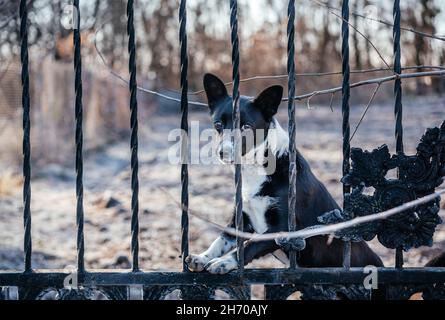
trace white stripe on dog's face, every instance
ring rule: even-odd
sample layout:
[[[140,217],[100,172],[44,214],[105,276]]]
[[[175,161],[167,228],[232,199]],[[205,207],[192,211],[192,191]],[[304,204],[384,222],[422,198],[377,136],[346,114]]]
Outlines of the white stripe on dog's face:
[[[234,163],[234,146],[232,136],[230,130],[224,130],[223,134],[219,135],[220,140],[218,144],[217,153],[219,160],[225,164],[230,164]]]

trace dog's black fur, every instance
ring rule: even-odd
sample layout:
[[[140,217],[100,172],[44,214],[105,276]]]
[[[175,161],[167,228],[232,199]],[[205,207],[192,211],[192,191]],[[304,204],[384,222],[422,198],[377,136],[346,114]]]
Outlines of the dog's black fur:
[[[296,205],[297,229],[301,229],[318,224],[317,217],[329,211],[340,208],[325,187],[313,174],[309,164],[298,151],[297,158],[297,198]],[[289,157],[287,150],[276,156],[276,169],[261,185],[254,197],[269,197],[276,200],[273,206],[268,207],[264,213],[267,226],[266,232],[288,231],[288,197]],[[249,130],[265,129],[267,133],[273,122],[273,118],[281,102],[283,91],[282,86],[275,86],[267,89],[254,100],[244,97],[240,98],[241,127],[245,126]],[[342,267],[343,247],[342,240],[335,239],[328,243],[328,236],[318,236],[307,239],[306,248],[299,254],[298,263],[300,267]],[[204,84],[208,99],[211,116],[217,130],[233,128],[232,121],[232,98],[228,95],[223,82],[213,75],[207,74],[204,78]],[[224,259],[224,255],[234,257],[234,251],[227,250],[233,248],[234,238],[227,234],[222,234],[215,242],[220,241],[220,245],[200,255],[192,255],[186,259],[192,271],[201,271],[205,269],[213,273],[226,273],[236,268],[233,264]],[[371,265],[378,267],[383,266],[381,259],[371,250],[365,242],[352,243],[351,265],[356,267]],[[274,241],[253,242],[247,241],[245,245],[245,264],[281,248]],[[244,212],[244,231],[256,232],[249,215]],[[229,225],[234,228],[234,217]],[[248,151],[243,145],[243,154]],[[214,250],[219,250],[215,255]]]
[[[339,207],[325,187],[313,174],[306,160],[298,152],[297,161],[297,194],[296,203],[297,229],[301,229],[318,224],[317,217]],[[277,170],[272,176],[270,181],[264,183],[259,195],[279,198],[278,206],[266,211],[266,219],[268,226],[267,232],[288,231],[288,170],[289,164],[288,155],[284,155],[281,159],[277,159]],[[317,236],[306,240],[306,248],[299,254],[298,265],[302,267],[341,267],[343,259],[343,241],[335,239],[328,245],[328,236]],[[381,259],[373,252],[365,242],[354,242],[351,249],[351,266],[361,267],[371,265],[378,267],[383,266]],[[275,241],[266,241],[262,242],[247,242],[245,248],[245,265],[253,260],[279,249]],[[248,217],[244,212],[244,231],[254,232]],[[235,228],[234,216],[228,227]]]

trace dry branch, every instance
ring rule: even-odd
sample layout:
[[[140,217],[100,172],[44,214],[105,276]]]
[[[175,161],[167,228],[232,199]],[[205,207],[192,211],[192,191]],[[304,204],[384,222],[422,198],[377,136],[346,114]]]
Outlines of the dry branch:
[[[388,82],[393,81],[399,78],[402,79],[408,79],[422,77],[441,76],[445,76],[445,69],[440,71],[436,71],[420,72],[401,74],[400,75],[396,74],[391,76],[365,80],[354,83],[350,85],[350,88],[354,88],[366,85],[378,84],[382,84]],[[342,91],[342,86],[333,88],[317,91],[297,96],[295,96],[295,99],[301,101],[316,96],[336,93]],[[283,101],[288,101],[288,98],[284,98]]]
[[[240,237],[254,242],[275,240],[280,238],[291,239],[305,239],[322,235],[331,235],[339,231],[357,226],[369,222],[386,219],[394,215],[416,207],[420,205],[437,199],[440,195],[445,194],[445,189],[441,189],[436,192],[415,200],[403,204],[397,207],[375,214],[355,218],[344,222],[328,225],[317,225],[293,232],[281,232],[261,234],[257,234],[240,231],[235,229],[222,226],[211,221],[200,214],[189,208],[188,209],[190,215],[197,218],[210,226],[230,235]],[[173,202],[177,204],[182,209],[182,205],[168,191],[163,188],[160,188],[165,194],[171,198]]]

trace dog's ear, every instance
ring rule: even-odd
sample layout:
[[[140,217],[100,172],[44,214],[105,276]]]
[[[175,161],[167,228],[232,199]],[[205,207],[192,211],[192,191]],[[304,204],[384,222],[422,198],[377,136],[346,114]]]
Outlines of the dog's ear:
[[[283,95],[283,86],[276,85],[268,88],[263,91],[254,101],[254,105],[261,110],[266,120],[270,120],[277,112],[278,108],[281,103]]]
[[[204,82],[204,88],[207,96],[208,102],[210,108],[217,102],[227,97],[228,95],[227,90],[224,84],[219,78],[212,74],[207,73],[204,77],[203,84]]]

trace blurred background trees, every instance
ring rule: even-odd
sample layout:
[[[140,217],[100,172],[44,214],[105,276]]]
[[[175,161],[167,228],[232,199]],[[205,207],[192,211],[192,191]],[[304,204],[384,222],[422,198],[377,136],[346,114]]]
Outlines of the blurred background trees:
[[[154,88],[177,87],[178,61],[178,0],[136,0],[136,28],[138,32],[138,61],[141,75],[151,80]],[[240,0],[240,14],[242,69],[243,76],[284,73],[286,48],[286,1],[262,0],[252,1]],[[189,2],[188,28],[190,40],[189,52],[191,61],[191,82],[193,89],[201,88],[201,75],[207,71],[218,73],[226,78],[230,78],[229,2],[221,0],[194,0]],[[341,21],[317,1],[298,1],[297,67],[299,72],[339,70],[340,62],[339,28]],[[85,67],[96,67],[97,57],[92,43],[96,32],[98,46],[112,68],[123,72],[126,67],[126,0],[82,1],[82,28],[85,41],[83,55],[90,58]],[[52,55],[55,60],[71,60],[71,32],[61,25],[66,7],[70,2],[66,0],[29,0],[30,22],[30,41],[33,54],[41,56]],[[430,34],[445,33],[445,2],[436,0],[403,0],[402,25]],[[404,65],[440,64],[445,56],[443,42],[431,40],[411,33],[404,32]],[[14,57],[18,49],[18,0],[4,1],[0,2],[0,55],[3,62]],[[351,23],[375,44],[387,61],[391,61],[392,43],[392,31],[389,27],[351,15]],[[352,64],[356,69],[384,66],[365,38],[351,30]],[[379,0],[352,0],[350,10],[392,22],[392,2]],[[335,8],[341,7],[341,0],[322,0],[326,5]]]
[[[91,0],[81,2],[84,84],[84,96],[87,145],[93,147],[128,134],[128,94],[125,83],[109,74],[108,67],[127,78],[126,0]],[[72,32],[61,23],[67,16],[68,0],[29,0],[29,31],[33,116],[43,131],[34,133],[35,137],[45,138],[49,149],[40,151],[47,156],[49,150],[57,150],[67,143],[60,139],[61,129],[66,130],[66,137],[71,136],[73,111]],[[137,0],[135,4],[135,19],[137,34],[138,81],[141,86],[175,96],[179,87],[178,16],[179,0]],[[239,0],[241,61],[241,77],[286,74],[286,47],[287,1],[267,0]],[[202,75],[207,72],[215,73],[228,82],[231,77],[231,56],[229,18],[229,0],[188,0],[188,22],[190,69],[190,91],[202,90]],[[341,5],[341,0],[297,0],[296,64],[298,73],[341,71],[340,19],[333,14]],[[19,119],[20,103],[20,81],[18,0],[0,0],[0,122],[8,123],[12,119]],[[387,63],[392,64],[392,28],[351,14],[351,24],[365,36],[360,35],[351,28],[351,68],[364,69],[385,67],[384,63],[372,47],[370,41],[375,45]],[[445,2],[441,0],[402,0],[402,26],[431,34],[445,35]],[[443,41],[427,38],[408,32],[402,32],[404,66],[445,64],[445,46]],[[376,18],[392,22],[392,1],[378,0],[351,0],[351,10]],[[421,78],[404,82],[406,94],[443,94],[445,90],[444,77],[436,78]],[[297,78],[297,90],[300,94],[341,84],[341,76]],[[140,94],[141,119],[156,111],[168,111],[179,112],[179,105],[160,100],[146,94]],[[241,88],[243,94],[253,95],[270,83],[287,84],[285,78],[277,80],[264,80],[245,83]],[[353,102],[368,101],[371,88],[353,91]],[[392,85],[385,85],[379,99],[392,98]],[[380,76],[389,73],[371,73],[364,75],[353,75],[353,81]],[[315,98],[312,103],[327,104],[330,96]],[[99,59],[94,41],[107,62],[106,68]],[[202,96],[190,96],[194,100],[204,100]],[[59,153],[51,151],[53,155],[56,161]]]

